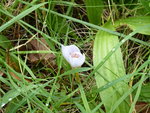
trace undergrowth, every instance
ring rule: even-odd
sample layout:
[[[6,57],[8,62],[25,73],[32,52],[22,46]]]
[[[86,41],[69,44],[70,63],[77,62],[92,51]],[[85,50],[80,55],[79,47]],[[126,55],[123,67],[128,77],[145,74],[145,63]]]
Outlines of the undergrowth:
[[[0,5],[0,98],[0,112],[5,113],[56,113],[122,113],[146,113],[150,112],[149,106],[150,98],[150,78],[149,80],[150,72],[150,13],[149,0],[106,0],[99,1],[95,0],[57,0],[59,1],[51,0],[25,0],[1,0]],[[61,49],[61,45],[76,45],[86,57],[85,63],[80,68],[72,68],[62,55]],[[82,83],[78,83],[75,78],[75,77],[78,72],[81,82]]]

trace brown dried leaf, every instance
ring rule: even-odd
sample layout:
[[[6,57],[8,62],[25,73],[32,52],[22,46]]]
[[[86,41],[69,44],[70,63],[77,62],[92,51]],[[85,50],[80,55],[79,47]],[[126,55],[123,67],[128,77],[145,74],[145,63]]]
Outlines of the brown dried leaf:
[[[48,60],[53,66],[55,64],[54,59],[55,61],[55,55],[51,53],[44,53],[40,54],[42,53],[38,53],[36,54],[29,54],[28,59],[31,63],[36,63],[36,62],[41,60],[44,62],[42,62],[45,66],[45,64]],[[29,49],[32,50],[39,50],[37,51],[42,50],[46,50],[46,51],[50,50],[48,45],[46,41],[44,40],[46,39],[38,39],[40,40],[33,39],[28,45]]]
[[[34,63],[38,61],[39,61],[39,57],[38,59],[37,54],[29,54],[28,56],[28,60],[32,63]]]

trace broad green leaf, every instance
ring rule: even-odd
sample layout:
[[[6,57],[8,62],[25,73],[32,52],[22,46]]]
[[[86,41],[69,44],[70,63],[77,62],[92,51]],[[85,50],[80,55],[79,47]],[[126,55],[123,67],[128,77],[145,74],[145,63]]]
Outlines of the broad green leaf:
[[[0,35],[0,47],[5,48],[3,49],[8,49],[12,47],[11,42],[8,38],[3,35]]]
[[[104,31],[99,31],[96,36],[94,44],[94,48],[93,53],[94,58],[93,59],[95,68],[101,62],[103,62],[103,58],[111,51],[114,51],[113,55],[109,58],[107,60],[98,70],[98,73],[95,73],[95,77],[97,86],[99,88],[112,81],[119,78],[124,75],[125,75],[125,71],[123,62],[122,55],[120,48],[115,51],[113,50],[115,50],[114,46],[119,43],[118,37]],[[128,86],[126,81],[122,81],[116,84],[111,87],[104,90],[105,91],[100,92],[100,96],[107,112],[109,112],[112,107],[119,98],[128,90]],[[118,106],[114,113],[128,113],[129,109],[129,98],[127,98]],[[111,26],[108,22],[108,24],[103,27],[113,30],[114,30],[113,26]]]
[[[90,23],[92,23],[98,25],[101,23],[101,17],[103,9],[103,0],[85,0],[85,2],[87,13],[88,18]]]
[[[141,16],[137,17],[132,17],[124,19],[119,19],[121,20],[116,21],[114,26],[117,27],[121,26],[122,25],[127,25],[130,29],[135,30],[136,30],[142,27],[143,26],[150,24],[150,16]],[[139,33],[147,35],[150,35],[150,27],[146,27],[148,28],[141,29],[141,31]]]

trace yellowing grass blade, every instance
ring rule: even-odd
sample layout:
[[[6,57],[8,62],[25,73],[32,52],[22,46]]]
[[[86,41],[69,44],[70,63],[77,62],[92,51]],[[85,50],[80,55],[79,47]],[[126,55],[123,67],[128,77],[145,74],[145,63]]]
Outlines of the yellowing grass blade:
[[[111,34],[104,31],[99,31],[96,36],[96,38],[94,44],[94,48],[93,53],[94,57],[93,58],[95,68],[101,62],[103,62],[105,56],[111,51],[113,51],[114,52],[111,57],[109,57],[105,63],[98,69],[97,73],[95,73],[95,77],[97,85],[98,88],[120,77],[125,75],[125,71],[123,62],[122,55],[120,48],[115,51],[115,49],[114,47],[119,41],[117,36]],[[102,101],[102,104],[103,102],[107,113],[112,109],[112,107],[118,99],[124,95],[124,94],[128,89],[128,85],[127,81],[120,81],[120,82],[105,90],[99,93]],[[129,109],[129,98],[127,98],[127,99],[120,103],[120,104],[114,112],[115,113],[128,113]],[[108,23],[105,27],[111,30],[114,30],[114,28],[109,24]]]

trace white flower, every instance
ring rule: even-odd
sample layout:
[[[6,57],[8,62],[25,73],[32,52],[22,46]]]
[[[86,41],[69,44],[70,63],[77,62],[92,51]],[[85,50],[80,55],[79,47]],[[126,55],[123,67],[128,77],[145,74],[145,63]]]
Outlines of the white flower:
[[[74,45],[64,46],[62,44],[62,53],[64,57],[68,62],[71,66],[71,67],[76,68],[74,67],[79,67],[84,63],[85,59],[85,54],[81,54],[81,53],[78,47]]]

